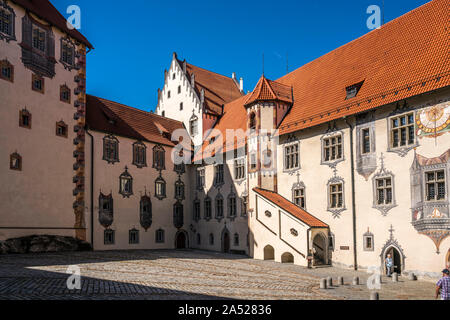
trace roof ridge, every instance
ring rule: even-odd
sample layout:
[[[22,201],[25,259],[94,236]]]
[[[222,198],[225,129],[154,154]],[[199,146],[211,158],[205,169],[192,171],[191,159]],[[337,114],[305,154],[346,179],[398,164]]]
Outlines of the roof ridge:
[[[407,12],[400,16],[392,20],[387,22],[378,29],[372,30],[354,39],[349,42],[345,43],[338,47],[310,61],[296,69],[284,75],[276,80],[277,81],[283,79],[302,68],[306,67],[314,63],[316,63],[323,58],[344,47],[348,46],[357,41],[365,37],[370,34],[381,31],[398,20],[413,13],[418,10],[425,6],[430,5],[435,2],[442,1],[445,0],[430,0],[430,1],[412,10]]]
[[[206,68],[199,67],[193,64],[186,62],[186,64],[202,70],[208,72],[225,78],[229,80],[233,81],[233,78],[229,77],[219,73],[209,70],[205,69]],[[196,80],[197,82],[197,79]]]

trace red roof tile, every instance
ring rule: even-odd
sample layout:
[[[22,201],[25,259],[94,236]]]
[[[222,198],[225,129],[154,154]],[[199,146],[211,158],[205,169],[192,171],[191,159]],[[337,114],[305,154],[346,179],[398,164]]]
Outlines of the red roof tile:
[[[134,139],[172,146],[176,144],[170,140],[170,135],[177,129],[181,129],[185,130],[182,122],[162,117],[161,116],[104,99],[89,95],[87,95],[87,116],[86,118],[89,129],[109,133]],[[161,133],[171,133],[165,136]],[[190,147],[190,143],[187,145]]]
[[[291,202],[277,193],[267,190],[259,188],[252,188],[255,192],[279,207],[284,210],[296,217],[306,224],[311,227],[324,228],[328,228],[328,225]]]
[[[44,20],[58,28],[62,31],[68,34],[75,39],[86,45],[88,47],[92,49],[93,47],[91,43],[76,29],[70,30],[67,26],[67,21],[61,13],[47,0],[11,0],[29,11],[36,15],[43,20]]]
[[[341,47],[309,63],[275,81],[269,82],[272,88],[278,84],[293,88],[294,103],[279,127],[279,134],[285,134],[382,106],[430,91],[450,86],[449,31],[450,25],[449,14],[450,0],[434,0]],[[224,111],[229,110],[229,116],[222,118],[215,128],[222,130],[242,127],[246,114],[244,106],[248,102],[244,99],[239,99],[225,106]],[[346,88],[364,81],[356,97],[346,100]],[[258,96],[262,90],[262,83],[247,97]],[[264,98],[271,92],[266,90]]]
[[[205,104],[207,110],[216,115],[221,115],[223,105],[232,101],[242,96],[242,94],[237,85],[233,79],[201,68],[188,63],[186,63],[186,69],[190,79],[194,73],[195,77],[195,88],[199,96],[202,89],[204,90]],[[180,66],[184,63],[180,62]]]
[[[293,102],[292,91],[292,87],[284,85],[280,83],[266,79],[263,75],[258,82],[255,88],[248,98],[244,103],[246,106],[258,101],[282,101],[286,102],[291,103]]]

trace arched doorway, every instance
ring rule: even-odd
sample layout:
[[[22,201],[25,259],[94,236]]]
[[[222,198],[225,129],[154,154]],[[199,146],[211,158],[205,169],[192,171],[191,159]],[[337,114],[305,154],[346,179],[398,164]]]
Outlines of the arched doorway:
[[[327,264],[327,243],[326,238],[323,234],[319,233],[314,237],[313,244],[313,251],[314,265],[323,265]]]
[[[393,264],[394,266],[392,272],[397,272],[395,273],[401,274],[403,270],[403,258],[402,254],[399,249],[393,246],[391,246],[386,249],[384,254],[383,257],[383,269],[386,274],[386,265],[385,260],[389,254],[393,260]]]
[[[175,245],[176,249],[185,249],[189,246],[187,246],[187,241],[188,243],[186,232],[182,231],[178,231],[175,237]]]
[[[274,248],[272,246],[268,245],[265,247],[264,248],[264,260],[274,260],[275,256]]]
[[[288,252],[286,252],[282,254],[281,258],[281,262],[284,263],[294,263],[294,258],[292,254]]]
[[[223,232],[222,233],[222,252],[225,253],[229,253],[230,251],[230,236],[229,232],[227,228],[224,228]]]

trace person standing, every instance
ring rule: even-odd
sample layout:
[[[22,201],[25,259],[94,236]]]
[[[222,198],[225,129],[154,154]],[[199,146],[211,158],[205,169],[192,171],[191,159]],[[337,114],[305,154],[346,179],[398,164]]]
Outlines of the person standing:
[[[442,270],[443,276],[437,283],[436,286],[436,300],[439,296],[439,292],[442,300],[450,300],[450,271],[447,269]]]
[[[391,254],[388,254],[386,258],[385,265],[386,263],[386,273],[388,277],[391,277],[393,266],[393,260],[391,256]]]

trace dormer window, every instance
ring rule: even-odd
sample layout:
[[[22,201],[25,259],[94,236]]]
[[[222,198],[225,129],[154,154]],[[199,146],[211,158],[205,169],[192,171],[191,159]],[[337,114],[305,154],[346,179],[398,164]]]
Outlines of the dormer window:
[[[362,82],[352,85],[346,88],[346,98],[347,100],[352,98],[356,97],[360,90],[364,82],[363,80]]]

